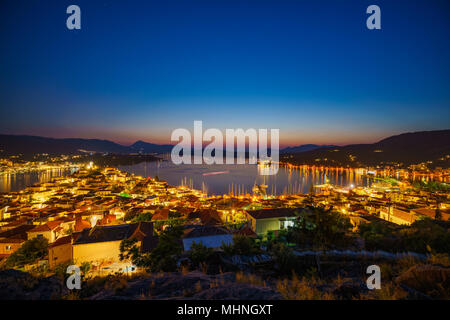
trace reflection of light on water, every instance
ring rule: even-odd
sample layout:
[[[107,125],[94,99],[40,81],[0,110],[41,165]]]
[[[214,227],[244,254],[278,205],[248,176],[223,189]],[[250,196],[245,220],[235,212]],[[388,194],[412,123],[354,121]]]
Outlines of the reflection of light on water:
[[[326,168],[302,166],[292,167],[280,165],[278,174],[271,176],[261,176],[256,165],[175,165],[169,161],[144,163],[128,166],[119,166],[118,169],[128,172],[133,172],[137,175],[153,177],[157,175],[162,180],[166,180],[169,184],[177,186],[181,184],[192,186],[198,190],[206,190],[209,195],[219,195],[233,193],[238,194],[251,194],[254,183],[267,185],[267,195],[280,195],[284,193],[308,193],[310,188],[311,184],[322,184],[327,183],[343,187],[347,187],[352,184],[356,187],[361,186],[371,186],[373,179],[367,173],[367,169]],[[220,172],[222,171],[230,171],[226,174],[203,176],[204,172]],[[416,176],[417,180],[424,177]]]
[[[257,166],[258,170],[258,174],[264,176],[271,176],[276,175],[276,174],[279,170],[279,164],[277,163],[272,163],[269,165],[259,165]]]
[[[50,168],[40,171],[35,171],[7,174],[1,175],[0,178],[1,182],[0,187],[0,192],[16,192],[21,190],[29,186],[33,185],[37,183],[45,183],[50,181],[54,178],[71,175],[79,169],[76,167],[71,167],[69,168]]]
[[[170,184],[175,186],[182,185],[206,192],[210,195],[235,194],[251,194],[254,185],[267,185],[267,194],[271,195],[292,194],[308,193],[310,188],[311,184],[318,184],[329,183],[346,187],[351,184],[358,186],[366,186],[370,181],[362,176],[363,171],[341,168],[312,168],[305,166],[297,167],[279,166],[278,175],[259,175],[270,169],[264,166],[244,165],[183,165],[175,166],[172,162],[162,161],[164,162],[145,163],[128,166],[119,166],[118,168],[127,172],[131,172],[137,175],[153,177],[157,175],[160,179],[165,180]],[[206,172],[223,172],[228,170],[228,174],[202,175]]]

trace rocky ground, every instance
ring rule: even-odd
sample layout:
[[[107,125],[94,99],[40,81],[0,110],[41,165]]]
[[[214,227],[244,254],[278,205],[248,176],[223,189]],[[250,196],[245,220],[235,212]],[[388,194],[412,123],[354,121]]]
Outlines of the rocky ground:
[[[267,287],[257,286],[251,284],[236,282],[235,273],[226,273],[218,275],[207,275],[200,272],[192,272],[187,274],[175,273],[168,273],[154,274],[130,278],[113,276],[101,278],[96,278],[83,282],[81,291],[68,290],[62,280],[55,276],[43,278],[35,277],[27,273],[15,270],[0,271],[0,300],[39,300],[62,299],[117,300],[174,299],[223,299],[227,300],[242,299],[252,299],[267,300],[282,299],[281,294]]]
[[[382,283],[382,290],[368,290],[363,279],[353,278],[339,278],[333,281],[328,281],[317,279],[313,280],[293,278],[282,280],[263,280],[257,276],[231,272],[210,275],[197,271],[189,272],[159,273],[136,275],[131,277],[121,276],[96,277],[83,281],[81,290],[68,290],[62,278],[56,276],[40,277],[16,270],[8,270],[0,271],[0,300],[42,300],[65,299],[108,300],[146,300],[151,299],[196,300],[200,299],[225,300],[253,300],[307,299],[450,299],[450,268],[431,264],[425,265],[413,266],[390,281]]]
[[[167,273],[155,274],[145,277],[139,277],[128,282],[126,286],[113,286],[94,295],[88,298],[93,300],[112,299],[213,299],[224,299],[228,300],[241,299],[251,299],[268,300],[281,299],[282,297],[279,293],[267,287],[257,286],[250,284],[237,282],[236,277],[234,273],[226,273],[215,275],[209,275],[199,272],[191,272],[186,274],[176,273]]]
[[[28,273],[16,270],[5,270],[0,272],[0,300],[44,300],[57,299],[69,293],[69,291],[62,281],[55,276],[44,278],[35,277]]]

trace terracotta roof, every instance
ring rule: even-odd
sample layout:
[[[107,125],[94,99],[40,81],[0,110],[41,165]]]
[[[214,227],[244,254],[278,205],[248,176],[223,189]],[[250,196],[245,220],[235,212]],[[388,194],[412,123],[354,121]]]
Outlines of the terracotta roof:
[[[278,208],[276,209],[271,209],[251,210],[247,211],[248,214],[255,219],[262,219],[277,218],[290,217],[294,217],[296,213],[294,213],[296,210],[300,212],[303,208]]]
[[[44,224],[45,225],[38,226],[33,230],[31,231],[46,231],[53,230],[60,226],[60,224],[64,221],[59,220],[55,220],[53,221],[49,221]],[[39,228],[40,226],[41,228],[41,229]]]
[[[186,215],[192,212],[193,212],[194,209],[193,208],[185,207],[176,207],[173,209],[180,213]]]
[[[27,240],[22,239],[12,238],[2,238],[1,240],[0,238],[0,243],[22,243],[26,241]]]
[[[161,209],[156,211],[152,218],[152,220],[168,220],[169,216],[169,210],[167,209]]]
[[[27,223],[28,219],[24,218],[23,219],[19,219],[11,222],[6,225],[2,226],[5,228],[10,228],[10,227],[23,225]]]
[[[78,233],[74,233],[71,235],[66,236],[58,239],[53,243],[49,245],[49,248],[52,248],[58,246],[67,244],[72,243],[72,238],[74,242],[80,235],[80,233],[76,232]]]
[[[153,224],[150,222],[140,222],[138,223],[128,224],[108,226],[96,226],[92,228],[88,229],[84,229],[81,233],[80,237],[74,243],[74,245],[79,244],[102,242],[115,241],[123,240],[128,239],[134,236],[138,237],[142,237],[153,236]]]
[[[142,240],[141,248],[141,252],[146,253],[146,252],[150,252],[157,247],[159,241],[159,237],[157,236],[149,236],[151,237],[147,237]]]
[[[200,210],[189,213],[187,218],[190,219],[200,219],[203,225],[218,225],[222,223],[219,215],[218,211],[210,209],[202,209],[204,210]]]
[[[230,233],[227,229],[220,227],[214,226],[210,226],[198,225],[200,226],[195,226],[185,229],[183,238],[190,238],[201,237],[219,235],[230,234]]]
[[[404,211],[394,208],[393,209],[392,215],[405,221],[411,222],[411,223],[418,219],[417,218],[414,214]]]
[[[36,227],[33,225],[21,225],[21,226],[14,228],[4,232],[0,233],[0,238],[14,238],[27,240],[27,232]]]
[[[91,226],[91,224],[87,221],[85,220],[77,219],[75,223],[74,230],[76,232],[80,232],[87,228],[90,228]]]
[[[116,221],[116,215],[110,214],[105,215],[100,221],[96,222],[101,224],[99,225],[105,225],[109,224],[114,221]]]
[[[434,219],[436,213],[436,209],[423,208],[419,208],[417,209],[413,209],[412,211],[417,213],[423,215],[427,216],[433,219]],[[446,209],[441,209],[442,219],[442,220],[446,221],[450,220],[450,210]]]
[[[245,236],[252,237],[257,237],[257,235],[251,228],[247,227],[243,228],[234,232],[234,234]]]
[[[153,228],[153,223],[149,222],[139,222],[139,223],[131,225],[133,226],[130,229],[130,234],[127,238],[135,238],[140,241],[141,241],[149,237],[153,236],[154,231]]]
[[[42,225],[36,226],[36,227],[29,231],[30,232],[42,232],[51,231],[50,227],[46,224],[44,224]]]

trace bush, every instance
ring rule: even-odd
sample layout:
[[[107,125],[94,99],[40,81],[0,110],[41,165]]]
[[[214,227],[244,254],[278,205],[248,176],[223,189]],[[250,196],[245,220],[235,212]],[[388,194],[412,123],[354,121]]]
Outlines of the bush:
[[[292,249],[282,243],[275,243],[271,248],[271,254],[274,258],[275,266],[279,273],[284,274],[291,274],[295,270],[297,262],[297,258],[294,254]]]
[[[286,279],[282,280],[278,280],[276,286],[278,292],[282,295],[284,299],[291,300],[332,300],[336,298],[332,294],[327,292],[323,292],[317,288],[314,281],[303,278],[300,280],[294,273],[292,280],[290,281]]]
[[[170,272],[176,271],[177,267],[177,260],[183,251],[183,248],[181,238],[183,231],[180,227],[171,227],[161,233],[157,247],[150,253],[149,259],[146,259],[146,264],[150,266],[150,270],[153,272],[157,272],[161,271]]]
[[[233,240],[233,245],[222,244],[221,248],[226,255],[253,255],[261,253],[261,250],[259,246],[253,238],[241,235],[234,235]]]
[[[146,212],[148,213],[140,213],[131,218],[132,223],[143,222],[150,222],[152,219],[153,214]],[[129,214],[127,214],[124,219],[126,221],[132,216],[126,216]]]
[[[53,270],[55,275],[62,281],[63,281],[70,275],[68,274],[67,273],[67,267],[74,264],[73,261],[68,261],[66,262],[62,262],[55,266],[54,270]]]
[[[244,283],[249,284],[255,286],[266,287],[266,283],[264,280],[257,276],[253,274],[245,274],[242,272],[237,272],[236,275],[236,282],[240,283]]]
[[[196,243],[194,242],[191,246],[189,254],[189,258],[190,258],[194,266],[198,267],[198,266],[203,264],[207,262],[210,259],[214,252],[214,250],[205,246],[201,243]]]
[[[5,265],[8,268],[12,268],[17,267],[21,268],[28,264],[32,264],[38,260],[46,257],[48,252],[48,240],[45,238],[35,238],[26,241],[21,247],[10,256],[7,258]]]
[[[428,218],[414,222],[411,226],[405,226],[394,228],[381,223],[375,222],[360,226],[359,231],[361,236],[365,241],[366,249],[371,250],[384,250],[392,252],[404,252],[409,251],[426,254],[430,252],[429,248],[431,248],[433,253],[439,253],[450,254],[450,233],[447,227],[431,219]]]
[[[326,209],[319,207],[309,207],[300,213],[296,213],[297,217],[294,227],[288,229],[286,236],[287,241],[295,243],[300,246],[307,246],[319,249],[333,248],[341,246],[347,247],[352,242],[352,238],[347,236],[352,227],[349,218],[333,210],[333,208]]]

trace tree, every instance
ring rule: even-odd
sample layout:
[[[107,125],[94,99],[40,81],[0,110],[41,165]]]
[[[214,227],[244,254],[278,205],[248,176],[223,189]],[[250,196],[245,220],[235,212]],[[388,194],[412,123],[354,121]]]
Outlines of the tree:
[[[152,251],[149,258],[150,266],[151,271],[155,272],[160,271],[165,271],[167,272],[176,271],[177,267],[177,260],[183,251],[181,237],[183,233],[183,229],[179,227],[171,227],[161,233],[157,247]]]
[[[379,221],[375,221],[365,224],[361,224],[358,229],[359,234],[364,240],[365,244],[365,248],[369,250],[388,250],[388,248],[394,249],[394,247],[397,242],[395,238],[394,233],[395,229],[389,224],[384,222]]]
[[[85,277],[92,268],[92,264],[89,262],[83,262],[80,267],[80,270]]]
[[[176,212],[169,211],[168,216],[169,219],[177,219],[182,217],[184,215],[180,214],[182,213]]]
[[[297,218],[293,228],[288,229],[287,239],[301,245],[308,244],[321,249],[329,247],[334,247],[340,245],[346,245],[349,240],[346,235],[351,228],[350,222],[348,218],[333,210],[333,208],[325,209],[321,207],[313,207],[311,206],[306,209],[296,213]]]
[[[5,264],[6,268],[12,268],[17,267],[21,268],[28,264],[31,264],[35,262],[40,259],[42,259],[47,256],[48,250],[48,240],[45,238],[35,238],[26,241],[20,248],[8,257]]]
[[[204,245],[200,242],[199,243],[193,242],[190,248],[189,257],[193,264],[193,265],[197,266],[201,265],[205,263],[210,259],[214,252],[213,248],[209,248]]]
[[[120,246],[120,252],[119,257],[121,261],[130,261],[135,265],[141,267],[145,267],[146,265],[145,261],[145,256],[141,254],[140,249],[138,246],[138,242],[136,238],[131,238],[133,239],[126,239],[121,241]]]
[[[233,244],[229,245],[223,243],[221,247],[224,251],[226,255],[253,255],[258,254],[262,251],[259,246],[253,238],[242,235],[233,235]]]
[[[444,222],[439,222],[429,218],[425,218],[416,221],[410,226],[391,226],[387,224],[378,222],[373,222],[368,224],[360,225],[359,230],[360,234],[365,241],[365,247],[369,250],[385,250],[391,252],[406,252],[408,251],[427,254],[429,252],[428,247],[432,248],[434,253],[441,253],[450,254],[450,235],[448,224]]]
[[[71,265],[76,264],[71,260],[68,261],[60,263],[55,266],[53,271],[56,276],[62,280],[60,281],[62,281],[70,275],[68,274],[67,273],[67,268]]]
[[[296,266],[297,261],[292,249],[282,243],[275,243],[271,248],[270,252],[274,259],[275,264],[275,268],[282,274],[286,275],[292,273]]]
[[[183,249],[181,240],[181,236],[183,231],[180,227],[172,227],[164,231],[160,234],[158,243],[155,249],[150,253],[142,253],[138,245],[138,242],[135,238],[123,240],[120,245],[120,260],[129,260],[138,267],[141,267],[152,272],[164,271],[168,272],[177,270],[177,260]]]
[[[148,212],[144,213],[140,213],[135,216],[132,218],[132,222],[134,223],[139,222],[148,222],[152,220],[152,214]]]

